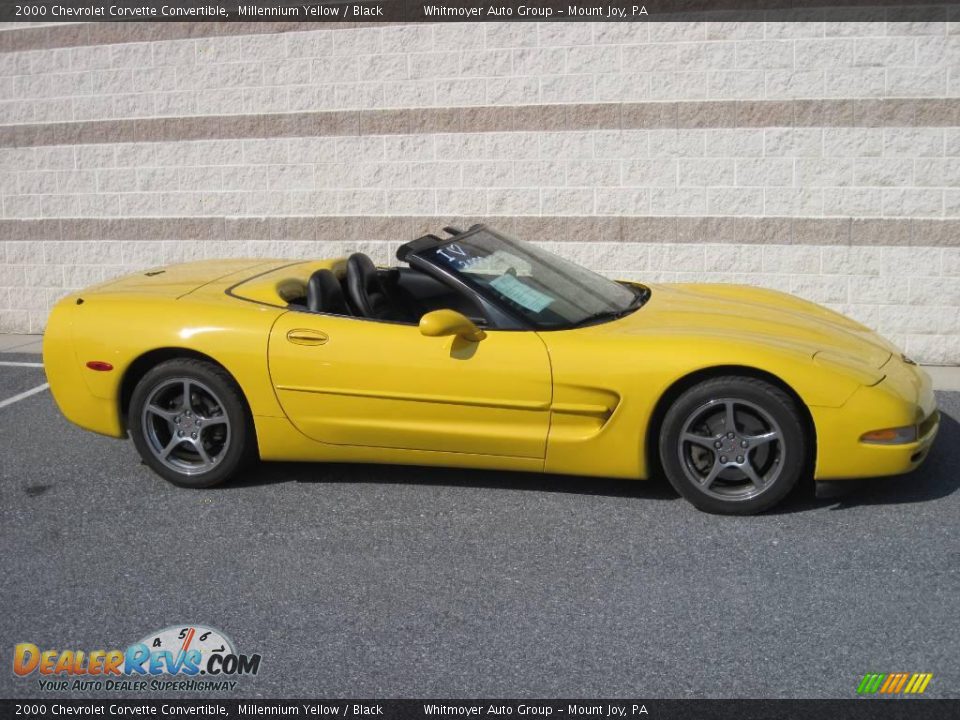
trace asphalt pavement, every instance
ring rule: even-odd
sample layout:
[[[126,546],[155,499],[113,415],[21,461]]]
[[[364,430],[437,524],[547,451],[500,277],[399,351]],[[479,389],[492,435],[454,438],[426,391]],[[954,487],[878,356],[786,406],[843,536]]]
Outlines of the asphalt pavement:
[[[941,436],[925,466],[909,476],[845,484],[828,500],[799,493],[778,510],[759,517],[719,517],[699,513],[663,484],[407,467],[287,464],[261,465],[233,484],[205,491],[178,490],[143,467],[131,443],[89,434],[63,420],[47,390],[0,408],[0,645],[7,669],[0,670],[0,697],[38,696],[36,675],[23,679],[10,672],[14,644],[23,642],[56,649],[122,649],[151,632],[173,625],[200,623],[222,630],[242,652],[262,655],[260,673],[242,680],[234,695],[269,697],[852,697],[865,672],[931,672],[927,697],[960,697],[960,492],[960,393],[939,393],[943,414]],[[0,402],[45,382],[42,369],[0,367]],[[38,356],[5,354],[2,361],[38,362]]]

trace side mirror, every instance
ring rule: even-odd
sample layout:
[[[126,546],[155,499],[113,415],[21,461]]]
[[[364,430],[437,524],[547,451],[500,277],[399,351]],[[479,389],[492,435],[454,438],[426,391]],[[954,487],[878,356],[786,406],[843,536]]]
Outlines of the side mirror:
[[[443,309],[430,312],[422,316],[419,323],[419,328],[422,335],[430,337],[456,336],[468,341],[477,342],[485,338],[486,334],[469,319],[460,313],[449,309]]]

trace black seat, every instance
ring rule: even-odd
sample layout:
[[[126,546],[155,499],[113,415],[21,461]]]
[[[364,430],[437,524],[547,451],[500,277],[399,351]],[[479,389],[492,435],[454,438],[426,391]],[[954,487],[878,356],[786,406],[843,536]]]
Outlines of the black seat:
[[[307,309],[312,312],[322,312],[340,315],[350,315],[349,311],[341,285],[334,273],[327,269],[321,269],[314,272],[310,277],[307,284]]]
[[[363,253],[354,253],[348,258],[346,281],[347,299],[356,315],[372,319],[391,320],[407,320],[400,302],[389,289],[371,259]]]

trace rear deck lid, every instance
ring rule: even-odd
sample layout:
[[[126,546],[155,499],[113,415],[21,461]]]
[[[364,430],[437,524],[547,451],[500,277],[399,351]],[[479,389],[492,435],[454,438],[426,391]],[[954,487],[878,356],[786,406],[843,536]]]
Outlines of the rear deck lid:
[[[177,264],[154,268],[127,275],[101,284],[85,290],[84,294],[109,293],[130,293],[154,295],[164,297],[181,297],[207,284],[244,271],[255,273],[267,264],[261,259],[248,259],[210,260]]]

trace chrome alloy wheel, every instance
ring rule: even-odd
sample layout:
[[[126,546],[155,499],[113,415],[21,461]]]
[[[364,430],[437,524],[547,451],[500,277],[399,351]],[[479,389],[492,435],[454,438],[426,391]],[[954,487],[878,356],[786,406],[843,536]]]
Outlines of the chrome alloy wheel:
[[[777,481],[785,466],[786,449],[781,428],[769,413],[754,403],[740,399],[720,398],[703,404],[688,415],[683,424],[677,447],[681,466],[688,479],[705,494],[719,499],[738,501],[754,498]]]
[[[209,471],[216,466],[228,449],[231,439],[230,423],[221,400],[206,384],[190,378],[171,378],[157,385],[152,391],[143,407],[141,422],[150,452],[163,464],[180,474],[195,475]]]

